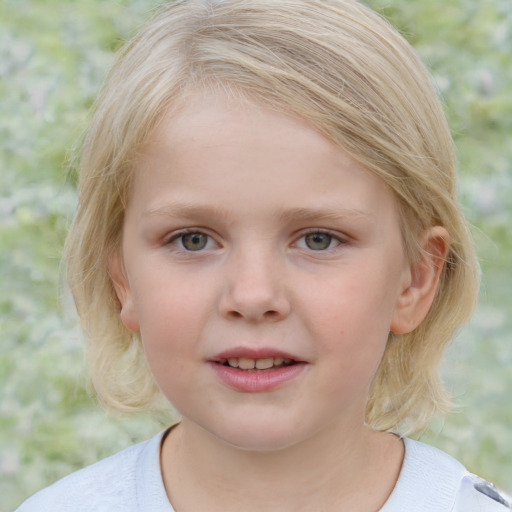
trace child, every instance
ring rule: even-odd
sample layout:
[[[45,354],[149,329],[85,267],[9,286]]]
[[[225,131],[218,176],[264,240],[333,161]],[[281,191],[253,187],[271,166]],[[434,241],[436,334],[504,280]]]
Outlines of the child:
[[[448,401],[439,383],[438,368],[445,346],[473,309],[478,287],[478,269],[468,232],[456,200],[454,153],[448,127],[426,71],[409,45],[389,24],[367,8],[351,0],[180,0],[166,4],[121,53],[95,109],[82,152],[78,211],[67,242],[66,259],[69,280],[87,337],[92,379],[100,402],[113,409],[132,410],[148,406],[161,392],[181,414],[181,421],[156,437],[66,477],[23,503],[18,511],[293,511],[471,512],[508,510],[509,505],[492,485],[474,476],[447,454],[404,437],[424,429],[433,415],[447,411]]]

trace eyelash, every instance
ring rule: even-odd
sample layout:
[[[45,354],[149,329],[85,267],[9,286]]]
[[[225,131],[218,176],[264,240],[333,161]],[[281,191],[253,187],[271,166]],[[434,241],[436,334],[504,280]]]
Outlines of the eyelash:
[[[336,250],[339,246],[347,244],[347,240],[339,235],[339,234],[328,230],[316,228],[317,229],[312,229],[302,233],[300,237],[296,241],[293,245],[297,245],[299,241],[311,235],[317,235],[317,234],[330,236],[329,246],[324,249],[313,249],[309,247],[300,248],[306,250],[318,253]],[[333,247],[329,247],[333,241],[338,243]]]
[[[178,246],[177,242],[181,239],[188,235],[201,235],[207,237],[206,245],[207,244],[212,241],[217,245],[218,245],[211,236],[200,229],[194,228],[188,228],[174,233],[165,241],[165,245],[174,245],[176,249],[181,251],[193,253],[194,252],[199,252],[203,251],[206,247],[201,248],[194,251],[183,246],[183,239],[181,242],[181,247]]]
[[[302,233],[295,241],[293,245],[299,249],[313,252],[314,253],[323,253],[332,251],[338,249],[340,245],[347,245],[347,240],[341,237],[337,233],[327,230],[315,228]],[[186,253],[203,252],[204,250],[211,249],[211,243],[218,245],[212,237],[200,229],[194,228],[188,228],[174,233],[170,238],[165,241],[165,245],[173,245],[175,249]],[[198,235],[206,237],[205,246],[200,246],[196,249],[191,249],[184,246],[183,238],[188,235]],[[307,237],[313,235],[327,235],[329,238],[327,247],[320,247],[316,249],[312,248],[306,241]],[[298,244],[301,240],[305,241],[302,247]],[[337,244],[331,247],[333,241]]]

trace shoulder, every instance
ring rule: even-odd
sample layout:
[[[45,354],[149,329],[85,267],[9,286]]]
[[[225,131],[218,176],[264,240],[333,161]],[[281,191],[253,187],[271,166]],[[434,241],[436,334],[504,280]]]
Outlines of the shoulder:
[[[119,511],[128,512],[138,510],[138,503],[141,499],[140,494],[149,490],[154,492],[162,498],[162,492],[166,495],[161,480],[159,465],[159,448],[163,433],[147,441],[132,446],[118,453],[71,474],[38,492],[21,504],[15,512],[99,512],[104,511],[114,512]]]
[[[506,498],[502,498],[502,503],[495,500],[496,496],[501,496],[494,486],[475,476],[470,474],[462,464],[446,453],[436,448],[417,441],[405,439],[405,456],[401,471],[396,486],[381,512],[404,512],[412,510],[416,512],[430,512],[434,510],[438,512],[504,512],[508,511]],[[483,489],[495,489],[496,495],[489,492],[484,494]],[[481,486],[473,487],[476,482],[480,482]],[[485,482],[488,487],[483,486]]]
[[[107,458],[75,472],[59,480],[53,484],[41,490],[24,502],[16,512],[47,511],[59,511],[120,510],[126,506],[125,510],[132,510],[128,505],[134,502],[134,486],[130,484],[135,480],[135,474],[136,462],[139,455],[145,449],[147,442],[135,445]]]
[[[470,512],[474,511],[483,512],[504,512],[512,510],[512,504],[509,497],[500,492],[493,484],[473,474],[467,474],[462,480],[459,487],[453,512]]]

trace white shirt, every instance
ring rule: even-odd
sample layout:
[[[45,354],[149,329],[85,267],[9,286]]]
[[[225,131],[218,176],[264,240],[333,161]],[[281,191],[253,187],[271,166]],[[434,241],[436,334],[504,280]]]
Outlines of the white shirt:
[[[163,432],[149,440],[130,447],[114,455],[69,475],[37,493],[25,501],[15,512],[175,512],[169,501],[163,484],[160,463],[160,448]],[[459,462],[440,450],[416,441],[405,439],[405,455],[399,478],[392,493],[380,512],[504,512],[512,509],[505,499],[492,485],[467,471]]]

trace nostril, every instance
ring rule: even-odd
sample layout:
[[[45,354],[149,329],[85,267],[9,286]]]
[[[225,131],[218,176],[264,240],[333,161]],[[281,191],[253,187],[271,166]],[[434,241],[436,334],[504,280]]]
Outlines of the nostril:
[[[272,320],[277,319],[281,316],[279,312],[275,310],[269,310],[265,311],[262,315],[256,315],[244,314],[236,310],[232,310],[227,313],[230,318],[234,319],[238,319],[245,318],[249,320],[263,320],[261,319]]]

